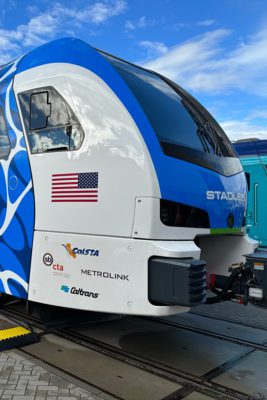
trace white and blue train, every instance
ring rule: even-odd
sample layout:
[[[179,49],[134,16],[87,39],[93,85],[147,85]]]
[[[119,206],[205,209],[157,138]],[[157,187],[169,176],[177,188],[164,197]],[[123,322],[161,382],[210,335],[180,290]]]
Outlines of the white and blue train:
[[[206,289],[206,268],[209,274],[228,276],[229,265],[244,261],[243,255],[254,251],[258,243],[245,236],[243,225],[246,203],[246,182],[242,167],[230,142],[218,124],[198,102],[180,87],[166,78],[100,51],[77,39],[67,38],[51,42],[0,68],[0,292],[40,303],[94,311],[142,315],[166,315],[180,312],[205,301]]]

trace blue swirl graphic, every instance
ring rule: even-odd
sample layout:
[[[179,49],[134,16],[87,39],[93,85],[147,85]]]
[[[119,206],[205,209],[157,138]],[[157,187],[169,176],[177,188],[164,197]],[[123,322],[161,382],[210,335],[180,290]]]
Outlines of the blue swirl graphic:
[[[0,70],[0,105],[5,111],[6,122],[11,146],[11,151],[8,160],[0,160],[0,292],[8,293],[21,298],[27,298],[33,240],[34,222],[34,199],[31,178],[31,174],[25,142],[22,132],[22,128],[15,98],[12,86],[12,82],[15,71],[15,63],[12,63]]]

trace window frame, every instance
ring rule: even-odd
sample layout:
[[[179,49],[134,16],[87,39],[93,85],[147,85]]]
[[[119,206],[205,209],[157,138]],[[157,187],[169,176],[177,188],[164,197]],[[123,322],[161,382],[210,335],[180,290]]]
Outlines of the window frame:
[[[37,128],[31,129],[31,125],[32,107],[32,98],[35,94],[36,95],[44,93],[47,93],[47,97],[49,101],[49,92],[47,89],[46,91],[42,91],[35,93],[31,93],[30,97],[29,101],[30,99],[29,118],[29,130],[31,131],[35,131],[42,130],[47,128],[47,121],[48,117],[51,116],[51,108],[53,107],[50,107],[50,116],[46,116],[46,126],[43,128]],[[51,104],[50,102],[49,104]]]
[[[11,143],[8,131],[7,122],[6,120],[4,108],[0,105],[0,118],[3,117],[4,125],[5,125],[6,135],[8,139],[8,143],[9,151],[7,156],[5,157],[1,156],[1,150],[0,153],[0,161],[3,160],[7,161],[9,158],[11,151]],[[0,145],[0,150],[1,148],[1,143]],[[1,132],[0,135],[1,137]]]
[[[84,143],[85,133],[83,128],[73,108],[65,98],[54,86],[50,85],[51,86],[43,86],[36,88],[25,90],[18,93],[18,100],[23,123],[26,135],[29,150],[31,155],[35,155],[47,153],[70,152],[78,151]],[[52,115],[52,110],[53,104],[49,98],[50,91],[52,91],[63,100],[65,106],[69,108],[72,114],[75,119],[75,122],[64,125],[59,125],[52,127],[48,125],[46,120],[46,128],[40,128],[30,129],[31,103],[31,97],[36,94],[48,92],[48,100],[51,105],[50,115],[46,117],[48,118]],[[31,143],[30,139],[30,135],[34,134],[37,135],[42,132],[45,131],[60,129],[69,127],[78,126],[80,129],[82,137],[78,147],[74,148],[69,148],[63,149],[62,147],[54,148],[52,147],[48,149],[42,151],[38,151],[34,152]],[[28,111],[23,103],[25,101],[21,97],[26,95],[28,96]]]

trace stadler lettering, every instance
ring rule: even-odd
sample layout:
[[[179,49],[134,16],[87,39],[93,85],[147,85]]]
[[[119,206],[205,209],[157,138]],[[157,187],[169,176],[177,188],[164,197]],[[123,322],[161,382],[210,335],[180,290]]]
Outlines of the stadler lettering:
[[[206,195],[207,200],[224,200],[237,201],[244,202],[246,199],[246,194],[244,193],[227,192],[221,191],[208,191],[207,190]]]

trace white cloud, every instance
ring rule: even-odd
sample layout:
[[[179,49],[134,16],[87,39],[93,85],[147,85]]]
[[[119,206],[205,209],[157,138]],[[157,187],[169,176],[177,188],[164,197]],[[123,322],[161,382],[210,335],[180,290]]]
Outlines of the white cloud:
[[[126,31],[133,31],[137,29],[149,27],[155,25],[156,21],[155,19],[148,19],[144,16],[142,16],[138,19],[133,21],[131,20],[127,20],[125,23],[125,27]]]
[[[150,59],[150,57],[155,57],[156,55],[160,55],[165,54],[168,50],[164,43],[155,41],[141,41],[137,44],[147,50],[147,55]]]
[[[159,72],[182,84],[186,84],[187,87],[191,87],[187,83],[189,76],[191,80],[193,75],[202,70],[221,50],[218,43],[224,38],[230,34],[230,31],[225,29],[219,29],[214,31],[203,34],[205,35],[198,36],[188,41],[182,43],[169,49],[163,56],[158,57],[151,61],[145,64],[145,67]]]
[[[208,27],[213,25],[217,23],[216,22],[214,19],[209,19],[205,20],[202,20],[197,22],[197,25],[200,26]]]
[[[109,19],[122,13],[126,10],[127,4],[125,0],[117,0],[113,1],[98,1],[88,6],[81,10],[74,8],[66,8],[62,3],[56,3],[52,10],[52,15],[64,15],[73,19],[80,22],[90,22],[97,25],[101,24],[105,22]]]
[[[122,13],[126,10],[127,4],[125,0],[105,0],[101,1],[97,1],[84,8],[79,10],[74,7],[66,7],[60,3],[55,3],[50,9],[45,12],[38,12],[37,7],[30,7],[28,11],[33,14],[28,23],[19,25],[14,30],[0,29],[0,64],[7,62],[19,55],[24,51],[32,47],[40,45],[55,38],[59,34],[66,36],[72,34],[71,28],[79,26],[98,26],[102,25],[110,19]]]
[[[104,22],[108,19],[112,17],[116,16],[122,13],[126,10],[126,2],[123,0],[117,0],[113,5],[111,4],[107,4],[99,2],[96,3],[92,6],[88,8],[88,15],[91,20],[96,24],[99,24]]]
[[[267,119],[267,110],[252,110],[246,118],[246,120],[250,120],[248,121],[259,119]]]
[[[227,120],[225,121],[221,121],[220,124],[230,139],[230,140],[234,141],[240,139],[255,138],[262,139],[266,139],[267,137],[267,128],[266,126],[256,125],[244,120]]]
[[[243,107],[247,108],[246,99],[252,95],[267,97],[267,29],[264,28],[240,43],[233,44],[231,50],[223,44],[225,40],[232,32],[223,28],[210,31],[168,49],[162,55],[156,56],[151,60],[144,63],[145,67],[160,72],[196,94],[204,93],[209,95],[220,95],[225,100],[225,95],[238,92],[243,94]],[[255,137],[262,139],[267,139],[267,126],[266,122],[267,114],[266,110],[251,110],[245,118],[234,117],[236,109],[235,105],[231,103],[227,112],[233,116],[226,120],[222,120],[221,124],[232,140]],[[224,113],[226,112],[226,106],[224,106]],[[221,112],[215,112],[218,116]],[[218,99],[218,96],[214,100]]]
[[[179,44],[171,48],[161,56],[156,57],[152,60],[145,63],[146,67],[164,74],[186,87],[196,92],[219,93],[217,92],[236,90],[253,92],[267,97],[267,28],[260,31],[255,35],[248,38],[244,43],[236,45],[232,51],[223,46],[223,41],[231,32],[225,29],[217,29],[195,37],[188,41]]]
[[[5,62],[10,61],[10,59],[18,55],[23,48],[26,48],[39,45],[52,38],[53,38],[57,31],[59,25],[59,21],[51,15],[45,14],[41,14],[32,18],[31,18],[28,24],[23,25],[19,25],[15,30],[0,29],[0,62]]]
[[[174,27],[175,30],[179,31],[186,28],[188,28],[191,26],[187,23],[179,22],[175,24]]]
[[[12,58],[11,55],[12,54],[16,54],[18,53],[20,49],[19,45],[18,45],[10,40],[10,39],[5,37],[1,35],[1,29],[0,32],[0,65],[3,64],[10,62]]]

